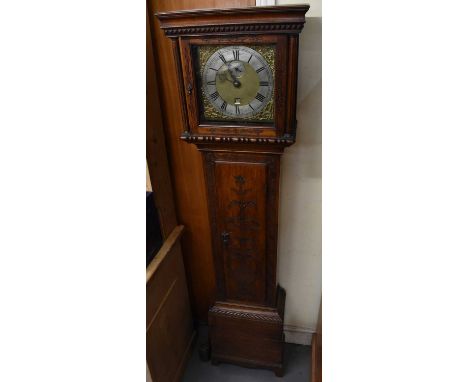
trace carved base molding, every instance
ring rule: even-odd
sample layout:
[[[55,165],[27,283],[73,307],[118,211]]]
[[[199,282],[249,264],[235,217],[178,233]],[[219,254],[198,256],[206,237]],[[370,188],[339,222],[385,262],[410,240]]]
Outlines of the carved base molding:
[[[277,311],[274,309],[268,311],[242,310],[234,308],[230,308],[222,307],[215,305],[209,311],[211,315],[216,315],[219,317],[234,318],[252,320],[259,321],[263,321],[277,323],[282,323],[282,319],[279,315]]]

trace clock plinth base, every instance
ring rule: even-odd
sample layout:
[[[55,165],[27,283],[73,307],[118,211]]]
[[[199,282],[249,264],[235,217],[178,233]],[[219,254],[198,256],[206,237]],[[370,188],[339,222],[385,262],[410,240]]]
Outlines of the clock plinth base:
[[[284,316],[285,290],[278,286],[277,303],[275,308],[260,307],[251,305],[218,302],[210,309],[208,318],[210,335],[212,364],[216,365],[222,362],[235,364],[241,366],[270,369],[278,376],[282,376],[284,367],[283,362],[284,336],[283,331]]]

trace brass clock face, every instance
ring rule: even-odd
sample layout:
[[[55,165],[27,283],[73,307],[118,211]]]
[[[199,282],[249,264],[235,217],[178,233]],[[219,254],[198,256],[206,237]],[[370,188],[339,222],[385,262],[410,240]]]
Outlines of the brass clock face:
[[[245,46],[224,46],[212,49],[199,57],[200,63],[200,79],[202,89],[205,118],[215,120],[263,121],[268,122],[273,122],[274,71],[272,67],[274,62],[274,49],[270,47],[266,51]],[[267,58],[261,54],[270,53]]]

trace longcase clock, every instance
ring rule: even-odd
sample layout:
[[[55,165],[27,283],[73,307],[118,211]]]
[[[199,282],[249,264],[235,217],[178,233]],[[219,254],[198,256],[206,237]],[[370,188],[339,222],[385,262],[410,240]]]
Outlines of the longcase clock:
[[[203,155],[217,286],[216,299],[208,314],[212,359],[212,363],[225,362],[272,369],[278,376],[283,374],[283,324],[286,293],[276,282],[280,157],[284,149],[295,142],[298,38],[303,26],[308,5],[195,10],[157,13],[161,27],[172,42],[178,76],[178,84],[183,113],[180,139],[196,144]]]

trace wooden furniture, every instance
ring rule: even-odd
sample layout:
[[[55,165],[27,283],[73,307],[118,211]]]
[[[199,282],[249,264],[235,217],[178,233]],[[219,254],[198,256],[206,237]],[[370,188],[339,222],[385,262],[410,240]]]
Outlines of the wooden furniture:
[[[147,306],[146,322],[147,348],[147,364],[153,381],[170,382],[180,380],[185,369],[185,365],[189,357],[195,336],[190,307],[180,246],[180,238],[183,231],[183,226],[177,226],[166,240],[155,258],[148,267],[146,274],[147,282],[146,286]]]
[[[169,162],[171,167],[171,175],[176,209],[179,224],[183,224],[185,228],[181,243],[187,275],[187,279],[194,317],[199,322],[208,323],[208,309],[215,301],[215,274],[212,256],[211,241],[206,238],[210,236],[210,222],[208,214],[202,156],[194,145],[188,145],[179,139],[183,129],[182,113],[178,90],[176,83],[177,73],[170,39],[166,38],[160,27],[159,18],[152,16],[157,12],[164,12],[185,9],[242,7],[255,5],[255,0],[147,0],[148,11],[151,16],[149,21],[151,30],[156,71],[158,78],[158,85],[156,97],[160,98],[161,113],[160,114],[165,134]],[[155,163],[148,163],[150,169]]]
[[[181,139],[195,144],[202,153],[211,226],[211,239],[216,275],[216,301],[209,311],[209,323],[213,363],[230,362],[242,365],[269,368],[279,375],[283,374],[283,328],[285,292],[276,282],[276,263],[280,157],[284,149],[295,142],[298,36],[303,26],[308,5],[295,6],[259,7],[162,12],[157,14],[162,29],[172,43],[176,73],[175,83],[178,87],[182,121]]]
[[[320,304],[319,316],[317,326],[317,331],[313,334],[312,338],[311,347],[311,382],[322,382],[322,319],[321,306]]]
[[[146,272],[146,344],[147,378],[155,382],[168,382],[179,381],[182,377],[185,365],[190,355],[195,336],[180,242],[184,227],[177,224],[174,202],[165,145],[164,132],[162,128],[157,90],[157,79],[155,75],[151,37],[147,23],[147,158],[152,188],[154,192],[154,200],[160,224],[163,244],[148,266]]]

